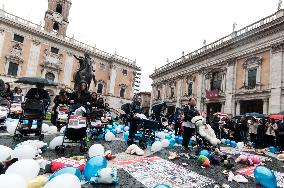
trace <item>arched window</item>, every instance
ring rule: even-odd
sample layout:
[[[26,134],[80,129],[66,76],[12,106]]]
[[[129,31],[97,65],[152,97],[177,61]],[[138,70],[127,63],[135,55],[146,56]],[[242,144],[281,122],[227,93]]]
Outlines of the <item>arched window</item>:
[[[62,5],[61,4],[57,4],[56,8],[56,12],[60,14],[62,14]]]
[[[211,83],[211,90],[218,89],[216,90],[221,90],[222,78],[222,72],[215,72],[214,74],[213,72]]]
[[[47,80],[54,81],[55,79],[55,75],[53,73],[47,72],[49,73],[46,73],[45,77]]]
[[[125,97],[125,91],[126,91],[124,87],[121,87],[120,90],[120,97],[123,98]]]
[[[193,83],[192,82],[188,82],[187,91],[187,95],[190,96],[192,95]]]
[[[103,92],[103,84],[101,83],[99,83],[97,87],[97,92],[98,94],[102,94]]]
[[[56,22],[53,24],[53,30],[58,32],[59,30],[59,24],[60,23]]]

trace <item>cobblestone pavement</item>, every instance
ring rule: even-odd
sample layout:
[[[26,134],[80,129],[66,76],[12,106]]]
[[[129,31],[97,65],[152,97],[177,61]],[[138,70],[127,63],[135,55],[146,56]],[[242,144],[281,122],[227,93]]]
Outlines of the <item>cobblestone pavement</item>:
[[[217,183],[221,184],[226,183],[232,186],[230,187],[247,188],[255,187],[255,179],[248,177],[249,181],[248,183],[244,183],[228,182],[226,178],[222,173],[225,168],[221,165],[213,165],[209,168],[204,168],[200,167],[195,159],[190,159],[180,158],[172,161],[172,162],[181,166],[185,163],[188,165],[183,167],[215,180]],[[94,140],[90,141],[89,146],[95,143],[101,143],[105,148],[105,150],[110,150],[116,155],[116,159],[108,162],[108,167],[116,167],[115,162],[120,160],[137,159],[137,156],[128,155],[124,153],[127,147],[126,142],[122,140],[122,134],[117,139],[111,142],[106,142],[102,140]],[[104,185],[98,185],[95,187],[123,187],[128,188],[136,187],[134,188],[146,187],[126,172],[120,168],[118,170],[118,174],[120,182],[119,185],[114,186]],[[158,156],[164,159],[168,160],[169,151],[175,151],[181,153],[180,147],[175,147],[170,149],[164,149],[155,153],[151,153],[147,148],[145,156]],[[12,148],[15,147],[18,142],[13,141],[12,137],[8,135],[5,131],[0,131],[0,144],[8,146]],[[284,172],[284,164],[278,161],[274,158],[272,158],[272,162],[267,162],[267,165],[273,169],[280,172]],[[80,155],[79,147],[71,147],[66,149],[66,157],[77,155]],[[48,150],[41,155],[47,159],[53,159],[58,158],[54,150]],[[57,135],[46,135],[44,141],[44,142],[48,143]],[[246,167],[246,165],[235,164],[234,170],[241,168]],[[88,188],[93,186],[85,184],[81,187]],[[25,138],[28,139],[33,139],[31,138]]]

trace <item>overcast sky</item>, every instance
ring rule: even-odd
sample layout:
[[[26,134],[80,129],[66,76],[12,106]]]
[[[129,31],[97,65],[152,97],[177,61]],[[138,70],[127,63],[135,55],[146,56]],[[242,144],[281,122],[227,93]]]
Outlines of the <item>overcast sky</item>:
[[[184,50],[186,54],[201,47],[205,39],[207,44],[231,33],[233,29],[233,22],[237,23],[236,30],[246,26],[276,12],[279,0],[72,0],[72,5],[69,19],[70,23],[67,32],[69,36],[75,35],[76,39],[91,45],[95,45],[100,49],[112,53],[116,51],[118,54],[131,59],[136,59],[138,64],[142,69],[142,76],[141,91],[151,91],[151,80],[148,76],[153,73],[155,67],[159,67],[165,64],[168,57],[171,62],[181,56]],[[27,19],[37,23],[43,22],[48,0],[0,0],[0,4],[4,4],[6,11]]]

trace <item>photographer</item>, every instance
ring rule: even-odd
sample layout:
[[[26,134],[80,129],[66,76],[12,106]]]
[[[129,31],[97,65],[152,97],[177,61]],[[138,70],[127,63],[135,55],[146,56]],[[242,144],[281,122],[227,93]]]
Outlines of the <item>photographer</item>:
[[[184,111],[184,120],[183,127],[184,131],[183,134],[183,138],[182,145],[184,150],[188,150],[188,147],[190,139],[193,135],[195,132],[195,124],[191,122],[192,118],[200,115],[196,108],[196,102],[195,98],[190,98],[189,101],[188,106],[185,106]]]

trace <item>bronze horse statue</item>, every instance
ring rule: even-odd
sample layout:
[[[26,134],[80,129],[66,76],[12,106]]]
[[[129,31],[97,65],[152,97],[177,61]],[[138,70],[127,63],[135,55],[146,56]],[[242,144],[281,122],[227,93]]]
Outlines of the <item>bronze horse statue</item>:
[[[85,53],[84,56],[86,57],[78,57],[74,55],[74,56],[78,61],[79,59],[79,64],[80,66],[78,70],[74,75],[74,90],[78,89],[79,86],[82,81],[85,81],[87,84],[87,89],[89,90],[92,79],[93,80],[96,86],[96,81],[94,72],[90,56],[88,55],[90,54]]]

